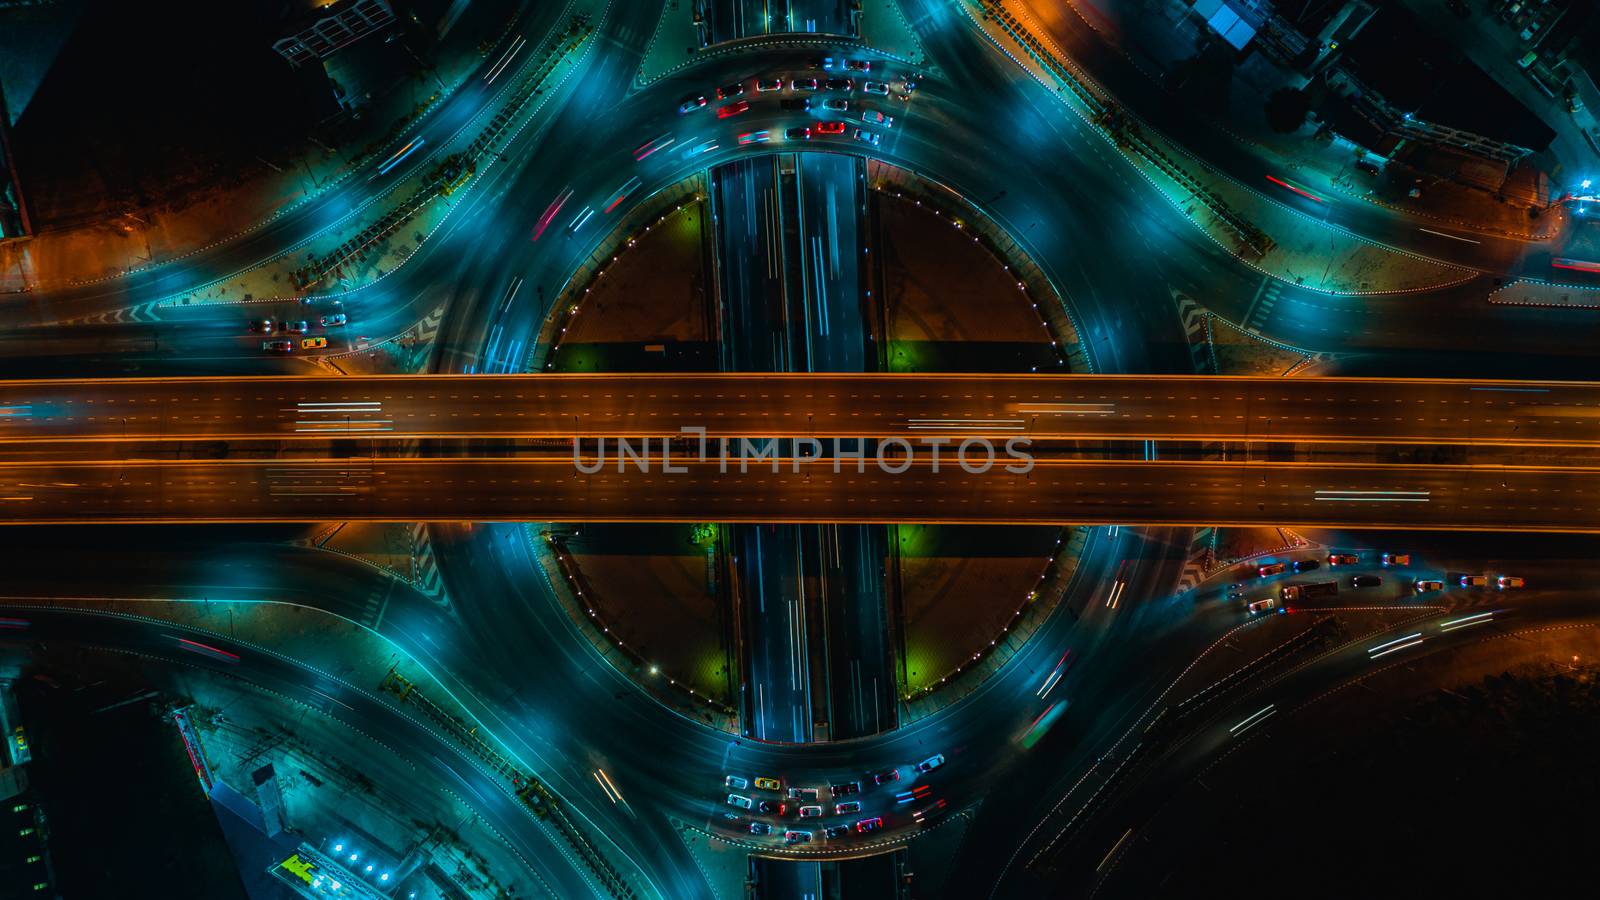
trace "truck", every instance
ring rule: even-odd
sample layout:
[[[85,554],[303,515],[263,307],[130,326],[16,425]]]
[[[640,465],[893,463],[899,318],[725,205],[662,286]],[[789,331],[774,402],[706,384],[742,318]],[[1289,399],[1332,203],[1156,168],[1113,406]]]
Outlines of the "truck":
[[[1284,602],[1305,601],[1338,595],[1338,584],[1335,580],[1315,583],[1284,585],[1280,591],[1280,597]]]

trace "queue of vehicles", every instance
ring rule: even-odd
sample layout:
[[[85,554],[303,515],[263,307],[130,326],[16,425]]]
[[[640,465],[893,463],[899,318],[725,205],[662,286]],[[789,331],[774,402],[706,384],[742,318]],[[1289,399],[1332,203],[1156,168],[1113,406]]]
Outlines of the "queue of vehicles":
[[[724,800],[728,805],[755,814],[779,817],[787,816],[792,809],[803,819],[819,818],[829,814],[837,816],[857,814],[862,811],[862,780],[837,781],[826,788],[828,803],[823,802],[823,788],[790,786],[786,790],[780,779],[762,776],[753,779],[755,789],[783,794],[783,799],[755,798],[739,792],[750,790],[752,781],[742,776],[728,774],[723,785],[731,791]],[[853,834],[865,834],[881,829],[884,824],[881,816],[872,816],[852,822],[823,826],[824,838],[834,840]],[[893,767],[868,774],[865,779],[875,786],[898,782],[901,777],[900,767]],[[936,754],[911,766],[916,774],[926,774],[946,763],[944,754]],[[786,843],[808,843],[814,839],[814,832],[800,829],[788,829],[783,832]],[[749,832],[756,835],[772,835],[775,830],[771,822],[751,821],[748,826]],[[736,819],[732,813],[725,818]]]
[[[304,319],[274,319],[269,317],[249,321],[249,331],[253,334],[308,335],[312,327],[309,321]],[[275,353],[290,353],[297,349],[307,350],[326,349],[329,340],[324,336],[306,336],[301,338],[282,337],[272,338],[262,342],[261,350]],[[348,314],[341,312],[319,316],[317,325],[325,329],[348,325]]]
[[[882,134],[867,127],[847,128],[843,122],[819,121],[809,125],[787,128],[784,133],[786,140],[809,140],[818,135],[843,136],[848,133],[851,139],[876,147],[881,144]],[[842,77],[793,76],[787,83],[789,90],[796,94],[825,91],[850,95],[857,87],[855,79],[846,75]],[[732,100],[717,109],[717,117],[723,120],[749,111],[750,101],[741,99],[746,91],[744,81],[720,86],[710,95],[719,101]],[[808,68],[866,75],[871,71],[871,61],[828,56],[813,58],[808,62]],[[907,100],[917,85],[913,77],[908,75],[897,80],[901,90],[892,92],[890,82],[863,80],[859,84],[863,94]],[[895,117],[876,110],[862,110],[859,118],[862,124],[887,129],[893,127]],[[786,83],[782,77],[756,78],[754,85],[756,94],[783,92]],[[679,105],[679,114],[688,114],[709,105],[711,101],[705,93],[688,95]],[[780,98],[780,108],[790,111],[806,112],[812,109],[812,100],[804,95]],[[821,102],[826,112],[849,115],[853,109],[846,97],[828,97]],[[740,146],[771,141],[771,132],[760,131],[739,135]]]
[[[1286,613],[1288,604],[1335,597],[1339,593],[1340,579],[1330,579],[1325,581],[1280,585],[1276,595],[1245,602],[1250,616],[1272,612]],[[1289,573],[1301,573],[1320,569],[1323,563],[1321,559],[1309,558],[1300,560],[1267,562],[1256,566],[1256,576],[1261,579]],[[1360,573],[1349,576],[1344,586],[1353,589],[1382,587],[1384,576],[1372,573]],[[1357,566],[1361,563],[1361,554],[1342,551],[1331,551],[1325,560],[1330,568]],[[1412,554],[1392,551],[1380,553],[1378,560],[1382,568],[1407,567],[1412,564]],[[1445,590],[1446,581],[1433,578],[1419,578],[1412,581],[1412,594],[1422,594]],[[1490,575],[1464,574],[1453,580],[1458,586],[1468,588],[1486,588],[1490,586]],[[1505,590],[1525,587],[1525,579],[1519,576],[1501,575],[1493,579],[1495,589]],[[1230,600],[1242,600],[1249,587],[1249,582],[1239,581],[1229,586],[1228,595]]]

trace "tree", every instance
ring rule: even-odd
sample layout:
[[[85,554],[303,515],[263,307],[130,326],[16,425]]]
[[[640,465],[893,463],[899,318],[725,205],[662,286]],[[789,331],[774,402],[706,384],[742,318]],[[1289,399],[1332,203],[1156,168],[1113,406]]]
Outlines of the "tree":
[[[1310,100],[1305,91],[1286,87],[1274,91],[1266,101],[1265,112],[1268,123],[1273,130],[1280,133],[1293,133],[1301,127],[1310,111]]]

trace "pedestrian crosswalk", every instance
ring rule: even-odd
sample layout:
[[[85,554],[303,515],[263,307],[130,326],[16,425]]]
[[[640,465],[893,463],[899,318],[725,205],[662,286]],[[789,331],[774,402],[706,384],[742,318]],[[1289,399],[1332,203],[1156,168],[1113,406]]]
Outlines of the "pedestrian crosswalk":
[[[359,616],[360,623],[375,630],[380,626],[396,582],[393,577],[385,577],[375,582],[373,586],[369,592]]]
[[[1278,300],[1282,287],[1282,283],[1269,277],[1264,276],[1243,322],[1245,329],[1257,334],[1270,317],[1273,307]]]

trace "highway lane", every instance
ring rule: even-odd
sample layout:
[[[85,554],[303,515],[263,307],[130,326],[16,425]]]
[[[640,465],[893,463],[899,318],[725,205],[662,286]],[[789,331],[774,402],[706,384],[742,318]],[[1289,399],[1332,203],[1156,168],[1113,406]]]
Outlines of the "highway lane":
[[[566,28],[572,5],[565,3],[522,4],[516,20],[473,72],[429,114],[394,135],[388,145],[343,182],[289,208],[238,235],[225,236],[213,245],[121,276],[35,291],[0,308],[0,327],[10,329],[78,320],[196,291],[201,286],[269,260],[332,227],[337,227],[411,174],[438,165],[437,152],[449,146],[453,136],[482,126],[482,114],[493,107],[515,83],[520,70],[538,57],[533,51],[554,31]],[[532,45],[518,55],[514,65],[491,81],[488,77],[504,51],[520,37]],[[419,149],[382,176],[375,174],[392,152],[420,138]],[[508,11],[468,6],[467,17],[505,17]],[[458,35],[470,30],[460,21]]]
[[[173,665],[198,666],[247,681],[313,708],[385,743],[408,759],[433,783],[445,785],[478,813],[503,838],[548,889],[563,897],[603,897],[590,886],[587,875],[566,862],[568,855],[558,836],[541,824],[509,790],[449,740],[417,718],[388,704],[367,690],[305,664],[246,643],[156,619],[106,613],[70,605],[48,606],[5,602],[6,615],[27,620],[27,630],[7,635],[10,640],[66,642],[135,653]],[[236,656],[236,661],[181,649],[177,637],[183,635]],[[335,704],[326,702],[331,690]]]
[[[804,357],[795,369],[814,372],[860,372],[873,368],[874,356],[869,354],[865,324],[871,320],[862,284],[861,258],[864,245],[865,185],[864,165],[858,158],[836,154],[797,153],[795,181],[798,189],[799,295],[790,299],[798,305],[797,318],[802,322]]]
[[[718,462],[683,461],[682,472],[611,470],[581,474],[570,456],[497,458],[391,458],[0,463],[0,524],[127,522],[500,521],[601,521],[847,523],[944,522],[1019,524],[1263,525],[1267,526],[1583,532],[1600,531],[1600,468],[1279,463],[1036,460],[1032,468],[1001,454],[989,470],[973,475],[946,460],[936,473],[929,459],[882,458],[834,470],[833,460],[789,460],[721,471]]]
[[[735,560],[732,589],[739,615],[741,657],[744,670],[741,677],[740,720],[743,733],[758,740],[801,743],[813,740],[812,673],[810,662],[808,612],[813,603],[807,590],[806,570],[812,562],[804,557],[801,526],[786,524],[748,524],[727,528]]]
[[[1600,447],[1600,386],[1595,383],[1378,379],[1112,376],[728,373],[652,375],[392,376],[160,379],[95,379],[0,382],[0,443],[34,441],[324,440],[342,435],[391,439],[479,437],[564,438],[575,436],[670,437],[699,426],[713,437],[908,437],[917,439],[985,435],[993,438],[1366,443]]]
[[[1097,866],[1121,834],[1131,826],[1142,832],[1166,817],[1193,813],[1194,795],[1183,790],[1221,758],[1248,741],[1266,738],[1290,718],[1315,714],[1315,702],[1382,669],[1403,666],[1412,680],[1428,670],[1421,660],[1523,632],[1533,633],[1595,623],[1596,614],[1589,592],[1541,592],[1498,597],[1495,602],[1471,609],[1418,610],[1418,617],[1398,627],[1362,636],[1332,649],[1297,669],[1249,682],[1183,728],[1103,810],[1072,832],[1063,831],[1060,817],[1038,832],[1020,849],[1019,860],[1035,860],[1041,870],[1047,870],[1056,890],[1088,892],[1114,873],[1117,866]],[[1036,897],[1038,888],[1022,872],[996,886],[996,897]],[[1415,693],[1395,696],[1374,692],[1369,704],[1374,709],[1415,700]],[[1531,653],[1528,639],[1517,639],[1506,651],[1513,657]],[[1204,798],[1228,791],[1226,785],[1209,778]],[[1086,797],[1080,794],[1070,808],[1074,813]],[[1177,809],[1172,808],[1175,797],[1184,797]],[[1269,716],[1252,718],[1270,707]],[[1148,880],[1136,871],[1134,881]]]
[[[871,101],[898,118],[879,149],[836,137],[809,141],[804,149],[874,156],[926,173],[961,191],[1012,233],[1070,298],[1091,351],[1108,370],[1176,371],[1187,363],[1185,342],[1172,300],[1174,291],[1188,294],[1226,317],[1244,320],[1262,275],[1234,259],[1190,225],[1100,138],[991,50],[978,52],[969,28],[943,8],[939,29],[926,35],[946,74],[927,80],[911,101]],[[560,285],[603,236],[606,223],[648,201],[653,193],[699,169],[794,147],[782,141],[740,146],[737,135],[812,122],[824,116],[780,111],[774,99],[756,98],[748,112],[722,122],[704,111],[681,117],[675,110],[679,93],[762,74],[805,73],[806,55],[834,46],[822,39],[794,38],[815,48],[763,48],[760,54],[723,55],[629,95],[608,94],[603,86],[625,83],[636,62],[637,46],[624,37],[648,32],[655,19],[633,8],[613,11],[582,78],[550,93],[560,112],[510,149],[507,165],[489,165],[452,224],[388,279],[348,295],[375,340],[394,335],[428,311],[443,295],[429,286],[462,281],[445,330],[445,369],[519,368],[518,355],[485,360],[492,309],[520,280],[528,285],[500,321],[502,332],[525,337],[536,331]],[[1580,313],[1544,311],[1538,321],[1574,325],[1535,332],[1500,329],[1497,323],[1528,320],[1527,312],[1483,304],[1487,280],[1459,288],[1402,297],[1364,298],[1361,310],[1323,315],[1322,306],[1356,304],[1282,283],[1278,309],[1304,328],[1280,337],[1311,348],[1394,353],[1402,335],[1412,346],[1445,352],[1497,332],[1493,355],[1536,349],[1568,355],[1588,352],[1593,330]],[[577,232],[562,230],[530,242],[535,222],[552,201],[572,190],[569,205],[600,210],[630,176],[641,184],[610,213],[597,213]],[[991,143],[997,119],[1013,123],[1007,166],[996,166],[993,157],[959,150]],[[637,162],[632,155],[641,142],[664,135],[675,138],[673,148]],[[245,355],[242,308],[224,308],[240,330],[227,339],[227,354]],[[190,349],[175,324],[165,338],[179,353]],[[710,139],[718,147],[686,159],[676,149],[703,145]],[[529,165],[534,157],[563,161],[555,166]],[[215,340],[193,355],[217,355]],[[140,359],[156,366],[164,357],[146,353]],[[1091,210],[1093,214],[1062,216],[1061,210]]]
[[[1527,255],[1540,249],[1543,243],[1468,228],[1426,217],[1414,216],[1341,193],[1314,191],[1315,201],[1269,183],[1267,176],[1293,181],[1297,173],[1271,159],[1272,152],[1235,136],[1195,104],[1185,103],[1146,73],[1114,44],[1122,36],[1097,32],[1073,6],[1024,0],[1024,22],[1038,37],[1054,45],[1136,115],[1179,142],[1208,167],[1224,173],[1239,184],[1305,216],[1316,218],[1407,250],[1471,268],[1497,272],[1520,270]],[[1457,241],[1419,230],[1419,225],[1465,238]],[[1358,182],[1367,176],[1347,169],[1350,180]]]

